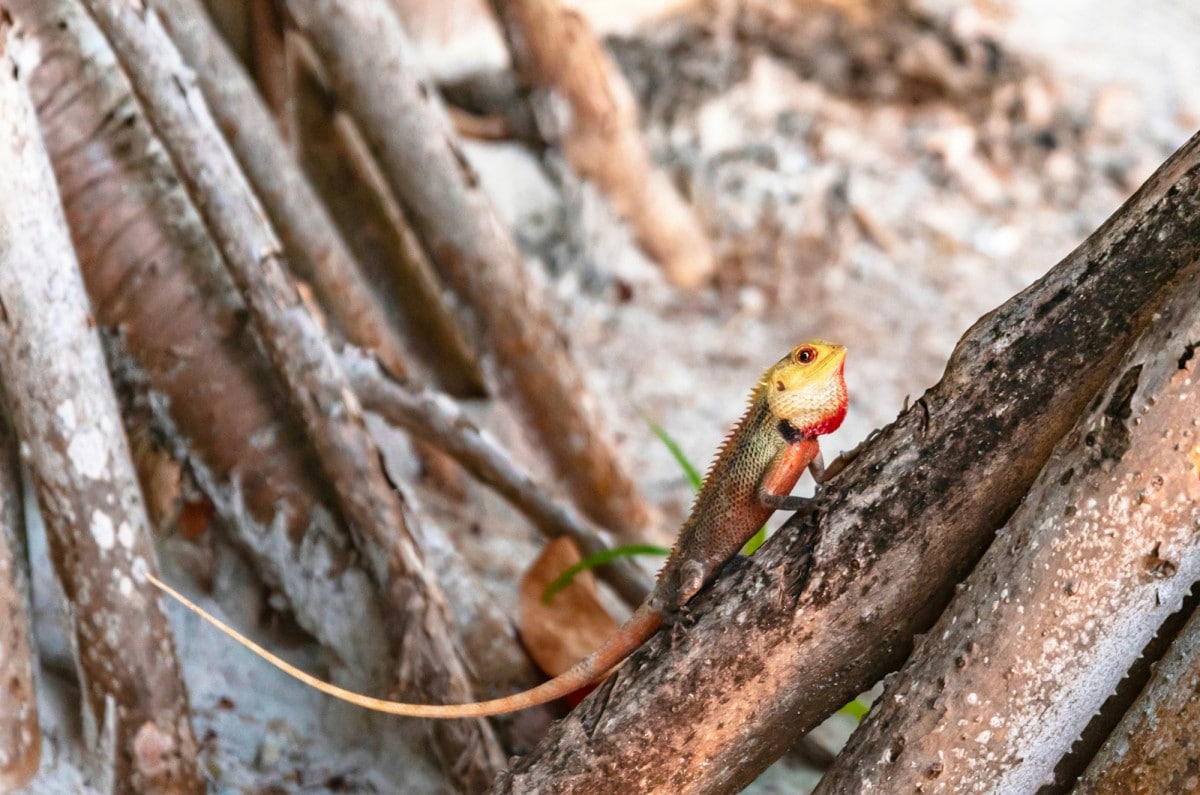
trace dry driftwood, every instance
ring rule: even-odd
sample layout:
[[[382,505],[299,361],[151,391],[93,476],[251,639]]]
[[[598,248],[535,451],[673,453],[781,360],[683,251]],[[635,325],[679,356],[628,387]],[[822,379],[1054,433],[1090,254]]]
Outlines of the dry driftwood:
[[[29,582],[22,540],[24,532],[24,513],[16,438],[9,423],[6,401],[0,395],[0,629],[0,682],[5,687],[4,709],[0,717],[0,791],[9,792],[22,788],[37,772],[41,756],[41,741],[30,638]],[[8,233],[4,219],[0,216],[0,246]],[[0,53],[4,47],[4,25],[0,22]],[[0,56],[0,69],[10,64]],[[8,264],[0,256],[0,268]]]
[[[1039,281],[978,322],[959,342],[941,382],[877,436],[821,494],[813,509],[796,515],[749,563],[733,566],[691,608],[697,625],[653,640],[497,783],[496,791],[590,792],[599,787],[645,791],[732,791],[749,782],[793,740],[902,662],[916,634],[929,628],[1007,516],[1018,505],[1054,447],[1105,382],[1173,284],[1193,269],[1200,254],[1200,148],[1199,135],[1187,143],[1097,232]]]
[[[874,710],[817,789],[835,794],[873,785],[882,791],[965,792],[983,788],[1028,793],[1053,782],[1055,767],[1200,576],[1200,458],[1193,439],[1200,422],[1200,402],[1194,346],[1200,338],[1200,275],[1194,267],[1114,373],[1109,385],[1058,447],[1021,505],[898,675],[890,681]]]
[[[378,414],[390,423],[432,442],[455,458],[462,466],[524,513],[547,538],[566,536],[572,540],[582,555],[591,555],[611,548],[603,533],[568,506],[554,499],[489,436],[481,430],[447,397],[426,389],[415,391],[388,376],[369,358],[343,355],[342,361],[352,387],[366,409]],[[627,558],[622,558],[596,570],[630,606],[637,607],[650,591],[646,576]]]
[[[512,398],[575,502],[593,519],[626,538],[643,538],[653,516],[637,487],[620,465],[611,441],[601,433],[591,396],[552,319],[548,297],[534,283],[530,270],[454,139],[447,122],[402,57],[407,45],[398,21],[387,4],[350,0],[306,0],[287,4],[292,20],[312,43],[322,61],[334,92],[355,120],[390,187],[411,220],[425,250],[472,319],[471,335],[476,348],[489,356],[493,379],[502,395]]]
[[[1150,682],[1079,780],[1075,791],[1084,795],[1118,792],[1134,795],[1195,791],[1200,763],[1200,738],[1197,734],[1200,723],[1200,612],[1194,614],[1157,666]]]
[[[241,291],[258,336],[301,417],[358,547],[384,592],[384,614],[393,646],[404,650],[398,674],[400,696],[439,703],[471,700],[472,690],[460,652],[449,633],[447,607],[433,575],[426,566],[409,528],[415,519],[398,493],[392,489],[329,342],[287,275],[283,253],[196,88],[194,80],[153,13],[137,2],[87,0],[85,4],[112,43],[153,125],[179,171]],[[485,720],[434,722],[428,727],[436,751],[460,788],[481,788],[503,764],[499,744]]]
[[[189,469],[215,507],[227,531],[254,562],[259,573],[286,596],[300,624],[332,651],[334,678],[357,687],[380,691],[390,684],[389,656],[376,590],[365,572],[354,564],[347,531],[322,480],[319,465],[241,316],[245,307],[165,152],[147,125],[106,41],[75,0],[26,0],[10,4],[25,30],[54,58],[28,62],[30,86],[98,322],[119,329],[129,362],[113,361],[124,380],[140,380],[162,436],[182,448]]]
[[[522,81],[535,90],[532,99],[539,107],[535,115],[544,139],[560,148],[574,172],[598,185],[620,217],[632,226],[636,239],[653,260],[661,264],[670,282],[683,287],[699,287],[713,278],[717,262],[702,224],[662,171],[654,163],[639,131],[637,105],[622,75],[579,13],[566,8],[557,0],[492,0],[491,4],[505,32],[516,70]]]
[[[12,61],[5,59],[0,70],[0,161],[5,163],[5,189],[0,192],[0,237],[5,260],[0,265],[0,369],[46,527],[55,569],[68,601],[67,614],[75,645],[89,741],[110,780],[96,783],[102,790],[148,792],[202,792],[185,690],[179,672],[170,631],[155,590],[144,576],[156,568],[146,515],[105,364],[46,155],[38,135],[33,108]]]
[[[401,374],[407,372],[406,358],[399,339],[387,321],[378,298],[371,291],[329,215],[297,165],[253,85],[211,25],[198,0],[156,0],[153,4],[187,62],[192,66],[208,104],[283,243],[289,261],[299,277],[312,285],[319,301],[337,329],[351,343],[374,352],[389,369]]]

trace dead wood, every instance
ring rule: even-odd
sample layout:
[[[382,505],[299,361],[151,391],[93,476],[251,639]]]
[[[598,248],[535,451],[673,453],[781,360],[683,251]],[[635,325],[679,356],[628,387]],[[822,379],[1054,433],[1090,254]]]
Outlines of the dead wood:
[[[405,37],[393,12],[384,3],[307,1],[287,4],[292,20],[312,43],[326,69],[333,90],[355,120],[390,187],[411,221],[424,248],[472,321],[470,331],[476,350],[486,353],[492,381],[501,395],[512,399],[574,501],[594,520],[625,538],[644,538],[653,515],[633,481],[619,463],[612,442],[602,433],[593,399],[552,318],[551,301],[540,287],[454,139],[446,119],[404,59]]]
[[[812,510],[797,514],[750,562],[733,566],[691,606],[696,625],[653,640],[496,784],[496,791],[589,792],[599,787],[643,791],[733,791],[749,782],[796,738],[902,662],[916,635],[930,626],[1034,480],[1054,447],[1106,381],[1173,284],[1193,270],[1200,252],[1200,135],[1187,143],[1102,227],[1042,279],[978,322],[960,341],[940,382],[878,435],[834,481],[826,485]]]
[[[366,410],[377,413],[390,423],[407,430],[451,455],[472,475],[493,489],[529,518],[547,538],[565,536],[571,539],[583,556],[595,554],[611,548],[603,531],[595,527],[571,507],[554,499],[488,435],[472,423],[457,405],[446,396],[427,389],[414,389],[389,377],[373,360],[364,357],[343,355],[342,362],[352,387]],[[649,592],[649,585],[643,573],[625,557],[596,570],[631,607],[639,606]]]
[[[321,202],[295,162],[260,96],[211,24],[198,0],[155,0],[160,16],[185,60],[193,68],[206,101],[284,245],[284,251],[297,276],[312,285],[321,306],[339,332],[353,345],[373,351],[388,368],[401,375],[410,369],[398,337],[388,323],[378,298],[372,293],[350,251]],[[271,64],[271,72],[282,71],[282,64]]]
[[[294,63],[292,113],[297,135],[295,144],[300,162],[371,281],[388,295],[392,320],[404,333],[405,344],[428,379],[455,397],[481,396],[486,392],[477,357],[450,311],[434,270],[409,223],[396,203],[352,120],[338,108],[337,101],[317,72],[320,66],[309,45],[296,35],[290,39]]]
[[[866,785],[885,791],[963,792],[983,788],[1026,793],[1053,782],[1055,768],[1200,575],[1200,482],[1196,475],[1195,427],[1200,418],[1200,394],[1195,385],[1199,369],[1192,352],[1200,336],[1200,276],[1193,267],[1188,278],[1173,286],[1169,300],[1111,377],[1110,383],[1057,448],[1020,506],[933,628],[921,641],[817,790],[824,793],[855,791]]]
[[[4,709],[0,714],[0,791],[9,792],[23,788],[37,772],[41,756],[41,741],[30,637],[29,580],[22,540],[25,522],[16,438],[9,423],[6,401],[0,395],[0,629],[0,680],[5,690]],[[0,218],[0,243],[6,238],[7,228]],[[0,22],[0,53],[3,49],[4,26]],[[9,65],[8,61],[0,57],[0,64]],[[7,264],[0,257],[0,268]]]
[[[85,4],[111,43],[161,141],[170,154],[246,302],[251,322],[306,428],[358,547],[384,592],[384,614],[393,646],[405,650],[398,674],[400,697],[448,704],[473,698],[461,653],[449,633],[446,605],[433,575],[427,568],[410,529],[415,517],[389,482],[328,340],[288,276],[284,254],[202,99],[192,76],[152,12],[137,2],[88,0]],[[448,773],[462,789],[481,789],[503,763],[499,745],[485,721],[432,722],[430,738]]]
[[[0,62],[0,161],[5,163],[5,188],[0,194],[0,370],[46,528],[54,565],[68,602],[66,610],[75,646],[89,742],[111,779],[99,786],[104,790],[136,792],[202,792],[184,685],[179,672],[171,634],[156,591],[144,577],[156,567],[147,518],[121,425],[116,402],[59,202],[50,166],[38,133],[33,109],[12,59]]]
[[[1194,613],[1156,668],[1150,682],[1079,780],[1075,792],[1085,795],[1118,792],[1136,795],[1195,791],[1200,767],[1200,649],[1200,613]],[[1200,458],[1193,447],[1193,461]]]
[[[712,279],[716,266],[714,253],[700,221],[652,159],[639,131],[637,105],[625,80],[580,13],[566,8],[557,0],[492,0],[491,5],[506,35],[515,68],[523,83],[533,89],[531,98],[538,108],[534,115],[544,141],[560,148],[573,171],[596,184],[622,219],[632,227],[636,239],[651,258],[662,266],[670,282],[682,287],[699,287]]]
[[[288,407],[278,381],[244,322],[245,307],[168,157],[147,124],[107,43],[78,3],[61,0],[24,0],[10,4],[28,35],[56,57],[27,63],[28,77],[85,280],[99,324],[118,330],[124,353],[116,352],[109,363],[134,394],[154,411],[156,430],[175,446],[236,544],[253,560],[260,575],[287,598],[300,624],[332,652],[334,679],[377,692],[387,688],[393,668],[376,591],[368,576],[354,561],[347,530],[299,424]],[[87,84],[89,91],[72,91],[70,86]]]

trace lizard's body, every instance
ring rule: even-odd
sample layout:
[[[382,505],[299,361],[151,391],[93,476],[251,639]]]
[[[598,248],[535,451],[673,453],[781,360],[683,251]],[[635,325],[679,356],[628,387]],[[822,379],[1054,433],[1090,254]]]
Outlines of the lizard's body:
[[[650,595],[621,628],[593,653],[562,674],[532,689],[494,700],[456,705],[409,704],[372,698],[325,683],[284,662],[208,614],[151,575],[151,581],[267,661],[325,693],[366,708],[397,715],[430,718],[461,718],[485,716],[520,710],[563,697],[602,678],[653,635],[669,613],[683,607],[757,531],[776,509],[797,509],[804,501],[788,495],[806,468],[812,468],[818,480],[821,459],[817,437],[837,429],[846,413],[847,398],[843,375],[845,348],[817,340],[798,346],[766,372],[753,391],[745,414],[722,445]]]

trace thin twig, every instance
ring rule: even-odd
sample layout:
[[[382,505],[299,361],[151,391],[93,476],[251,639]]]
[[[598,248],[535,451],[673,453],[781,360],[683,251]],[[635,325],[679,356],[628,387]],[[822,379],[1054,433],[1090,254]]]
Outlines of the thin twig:
[[[448,396],[426,389],[415,389],[390,377],[371,358],[347,353],[341,359],[352,387],[367,410],[380,414],[388,422],[432,443],[455,459],[476,478],[492,488],[526,516],[548,539],[564,535],[572,540],[583,556],[611,549],[602,532],[571,507],[552,498],[489,436],[475,425]],[[650,590],[647,580],[640,570],[627,559],[620,560],[598,568],[598,572],[630,606],[638,606]]]

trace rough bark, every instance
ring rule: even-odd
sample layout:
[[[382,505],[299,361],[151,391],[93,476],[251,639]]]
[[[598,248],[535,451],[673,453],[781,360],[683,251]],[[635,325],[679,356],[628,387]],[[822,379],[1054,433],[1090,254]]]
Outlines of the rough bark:
[[[631,225],[639,245],[663,268],[669,280],[680,287],[698,287],[711,280],[716,268],[715,256],[701,223],[662,171],[654,163],[639,131],[637,105],[626,82],[580,13],[565,8],[558,0],[492,0],[491,4],[505,32],[517,73],[525,84],[534,89],[533,101],[540,107],[535,114],[544,139],[560,147],[572,170],[597,185],[621,218]]]
[[[317,76],[319,65],[310,48],[298,36],[293,38],[296,65],[294,71],[294,96],[291,108],[296,125],[298,158],[370,279],[390,296],[393,321],[404,331],[406,344],[432,382],[455,397],[482,396],[485,391],[479,364],[461,328],[451,314],[433,268],[409,224],[391,196],[355,126]]]
[[[325,334],[307,308],[288,274],[282,249],[206,107],[193,78],[153,13],[136,0],[86,0],[85,4],[111,43],[154,127],[184,181],[245,300],[252,324],[305,426],[360,550],[384,592],[385,617],[394,646],[405,650],[398,674],[400,697],[443,703],[471,700],[472,691],[461,654],[450,635],[445,601],[409,529],[414,519],[400,495],[391,488],[361,414]],[[503,764],[499,745],[486,721],[433,722],[429,729],[433,745],[458,787],[474,790],[483,787]]]
[[[1054,769],[1200,575],[1200,473],[1194,437],[1200,413],[1195,346],[1200,340],[1200,276],[1194,268],[1119,366],[1106,389],[1059,446],[1018,509],[931,631],[925,636],[817,789],[824,793],[856,791],[865,786],[885,791],[962,792],[994,789],[1005,792],[1033,792],[1054,780]]]
[[[102,353],[31,104],[12,61],[5,59],[0,70],[0,161],[5,163],[5,190],[0,191],[0,242],[4,259],[0,272],[0,371],[47,530],[54,566],[68,601],[67,613],[75,647],[90,742],[111,776],[102,789],[141,792],[202,792],[184,685],[180,676],[170,631],[155,591],[144,576],[156,566],[146,515]]]
[[[554,499],[489,436],[475,425],[449,398],[427,389],[413,390],[385,374],[375,362],[367,358],[342,356],[342,360],[352,387],[366,410],[377,413],[391,424],[405,429],[448,453],[475,477],[495,490],[528,518],[548,538],[569,537],[583,556],[595,554],[611,548],[603,533],[568,506]],[[645,576],[627,557],[596,569],[630,607],[639,606],[649,592],[649,586]]]
[[[445,118],[430,101],[427,90],[403,59],[407,41],[393,12],[382,2],[307,1],[287,3],[292,19],[312,43],[326,69],[334,91],[358,125],[389,186],[411,220],[425,250],[472,319],[471,335],[476,349],[487,354],[498,392],[513,400],[575,502],[598,523],[627,538],[642,538],[650,523],[651,511],[618,460],[611,441],[601,432],[591,395],[552,318],[549,299],[536,284],[511,235],[505,228],[454,139]]]
[[[930,626],[987,546],[994,531],[1020,502],[1053,448],[1103,385],[1173,283],[1192,269],[1200,253],[1200,146],[1199,135],[1187,143],[1103,226],[1045,277],[978,322],[960,341],[941,381],[881,433],[824,489],[811,510],[798,514],[748,563],[733,566],[690,607],[696,626],[650,642],[497,784],[496,791],[588,792],[599,787],[645,791],[732,791],[749,782],[797,737],[901,663],[917,634]]]
[[[289,261],[298,277],[311,284],[322,308],[345,339],[359,347],[373,351],[388,368],[399,374],[407,373],[406,357],[396,333],[390,328],[379,301],[363,279],[361,271],[329,215],[291,155],[267,109],[249,79],[212,26],[198,0],[156,0],[153,4],[186,61],[193,67],[206,101],[280,237]]]
[[[24,516],[16,438],[9,423],[6,402],[0,394],[0,684],[4,689],[4,708],[0,715],[0,791],[9,792],[22,788],[37,772],[41,756],[41,743],[30,632],[29,583],[23,546]],[[5,259],[4,225],[0,221],[0,269],[10,265]],[[0,54],[4,49],[4,25],[0,22]],[[9,62],[0,55],[0,66]]]
[[[1200,786],[1200,614],[1195,612],[1157,667],[1150,682],[1082,776],[1074,791],[1083,795],[1119,792],[1134,795],[1196,791]],[[1192,484],[1200,482],[1200,448],[1192,446],[1193,467]]]
[[[367,574],[354,563],[347,530],[279,384],[242,319],[245,308],[163,148],[151,132],[108,45],[82,8],[72,0],[24,0],[9,4],[42,51],[56,57],[26,64],[30,85],[97,320],[106,327],[119,328],[127,355],[110,362],[125,381],[139,381],[164,438],[174,441],[233,539],[253,560],[259,573],[286,596],[300,624],[330,650],[335,680],[380,692],[389,684],[389,654],[376,591]],[[86,93],[72,90],[76,85],[90,86]]]

